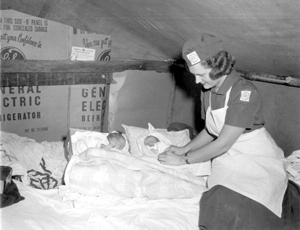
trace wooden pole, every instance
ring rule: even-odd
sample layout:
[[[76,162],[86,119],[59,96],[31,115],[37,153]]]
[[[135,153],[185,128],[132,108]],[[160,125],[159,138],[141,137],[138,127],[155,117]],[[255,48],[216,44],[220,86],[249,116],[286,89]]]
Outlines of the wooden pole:
[[[170,72],[170,67],[172,63],[168,61],[131,60],[129,61],[115,61],[99,62],[89,61],[51,60],[1,60],[1,72],[0,87],[32,86],[38,85],[41,86],[64,85],[74,85],[97,84],[113,83],[112,73],[121,72],[128,70],[138,70],[162,72]]]
[[[258,81],[271,83],[290,86],[296,87],[300,87],[300,79],[291,77],[292,76],[286,76],[276,75],[264,73],[260,73],[249,71],[238,70],[238,71],[242,76],[243,77],[247,79],[252,80]]]
[[[112,73],[121,72],[128,70],[137,70],[163,72],[172,72],[171,67],[174,65],[185,68],[182,64],[171,61],[134,60],[133,60],[98,62],[88,61],[52,60],[1,60],[1,77],[0,86],[3,87],[22,86],[37,85],[61,85],[84,84],[98,84],[106,82],[112,82]],[[244,78],[251,80],[277,84],[295,87],[300,87],[300,78],[296,78],[291,76],[286,76],[255,72],[251,71],[237,70]]]
[[[241,76],[249,80],[255,81],[259,81],[264,82],[277,84],[289,86],[296,87],[300,88],[300,78],[297,78],[289,76],[276,75],[272,74],[255,72],[251,71],[239,70],[236,71],[241,74]],[[185,65],[181,62],[177,62],[179,61],[173,63],[175,64],[173,65],[186,69]]]
[[[36,72],[43,73],[41,72],[54,73],[79,73],[109,73],[122,72],[128,70],[144,70],[160,72],[170,72],[169,68],[172,63],[173,62],[165,61],[139,60],[119,61],[81,61],[59,60],[1,60],[1,73],[32,73]]]

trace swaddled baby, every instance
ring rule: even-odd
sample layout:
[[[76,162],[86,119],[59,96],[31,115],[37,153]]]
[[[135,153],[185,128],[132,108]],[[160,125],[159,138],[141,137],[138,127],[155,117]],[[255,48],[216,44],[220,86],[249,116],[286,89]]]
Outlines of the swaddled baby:
[[[137,144],[142,156],[155,157],[153,158],[157,159],[157,155],[163,153],[169,146],[173,145],[178,146],[182,146],[186,144],[190,141],[190,139],[188,135],[188,130],[187,130],[180,132],[169,132],[165,129],[155,129],[149,122],[148,124],[148,131],[144,133],[137,138]]]
[[[153,153],[157,155],[161,153],[171,145],[168,143],[166,143],[153,135],[150,135],[146,137],[144,141],[144,145],[148,147]]]
[[[98,148],[106,150],[114,150],[123,153],[128,154],[128,151],[129,147],[128,142],[125,136],[122,134],[116,131],[114,131],[110,133],[105,133],[90,131],[86,132],[76,132],[72,137],[72,145],[73,155],[78,155],[83,152],[90,148]]]
[[[107,139],[107,143],[102,143],[100,147],[104,149],[110,150],[113,149],[123,150],[126,145],[126,141],[125,137],[122,134],[114,132],[109,134],[108,133]]]
[[[161,165],[157,159],[158,154],[160,154],[165,151],[168,147],[172,145],[180,147],[184,146],[191,141],[189,134],[189,130],[185,129],[180,131],[169,131],[162,129],[155,129],[149,122],[148,127],[148,132],[139,136],[137,140],[138,147],[141,153],[141,158],[152,163]],[[202,176],[206,178],[210,174],[211,162],[207,160],[207,162],[200,163],[188,165],[189,164],[178,166],[173,166],[163,165],[163,167],[175,169],[181,172],[187,172],[197,176]]]

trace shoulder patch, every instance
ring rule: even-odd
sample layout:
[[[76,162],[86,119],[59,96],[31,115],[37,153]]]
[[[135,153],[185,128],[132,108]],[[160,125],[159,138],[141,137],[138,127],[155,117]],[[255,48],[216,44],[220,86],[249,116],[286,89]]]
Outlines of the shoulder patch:
[[[249,102],[250,100],[251,91],[241,91],[240,101],[242,101]]]

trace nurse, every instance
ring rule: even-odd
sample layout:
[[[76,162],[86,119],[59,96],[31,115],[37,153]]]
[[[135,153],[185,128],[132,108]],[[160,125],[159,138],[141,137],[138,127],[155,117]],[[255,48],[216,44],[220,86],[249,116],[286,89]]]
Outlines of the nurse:
[[[202,117],[206,122],[206,127],[191,141],[183,147],[171,146],[163,153],[158,156],[158,160],[163,164],[170,165],[177,165],[190,164],[208,161],[212,161],[211,174],[208,179],[208,191],[203,194],[200,203],[199,228],[212,230],[229,229],[255,229],[262,230],[283,228],[282,209],[282,203],[288,180],[285,168],[285,160],[283,151],[279,148],[265,128],[262,112],[262,102],[259,92],[253,83],[241,77],[234,68],[235,58],[222,48],[222,40],[210,34],[203,34],[198,38],[189,39],[183,46],[182,54],[188,69],[195,77],[195,82],[202,84],[201,100],[202,104]]]

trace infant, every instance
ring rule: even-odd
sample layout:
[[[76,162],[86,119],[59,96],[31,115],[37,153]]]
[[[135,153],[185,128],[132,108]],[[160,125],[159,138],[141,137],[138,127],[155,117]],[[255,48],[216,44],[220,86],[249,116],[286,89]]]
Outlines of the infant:
[[[125,138],[122,134],[115,132],[108,134],[107,138],[108,142],[108,144],[107,145],[103,144],[102,143],[101,148],[110,150],[111,149],[115,148],[116,149],[121,150],[125,147],[126,143],[126,139]]]
[[[166,143],[162,141],[161,141],[156,137],[152,135],[150,135],[146,137],[144,141],[144,145],[148,147],[153,153],[158,154],[162,153],[166,149],[171,145]]]

